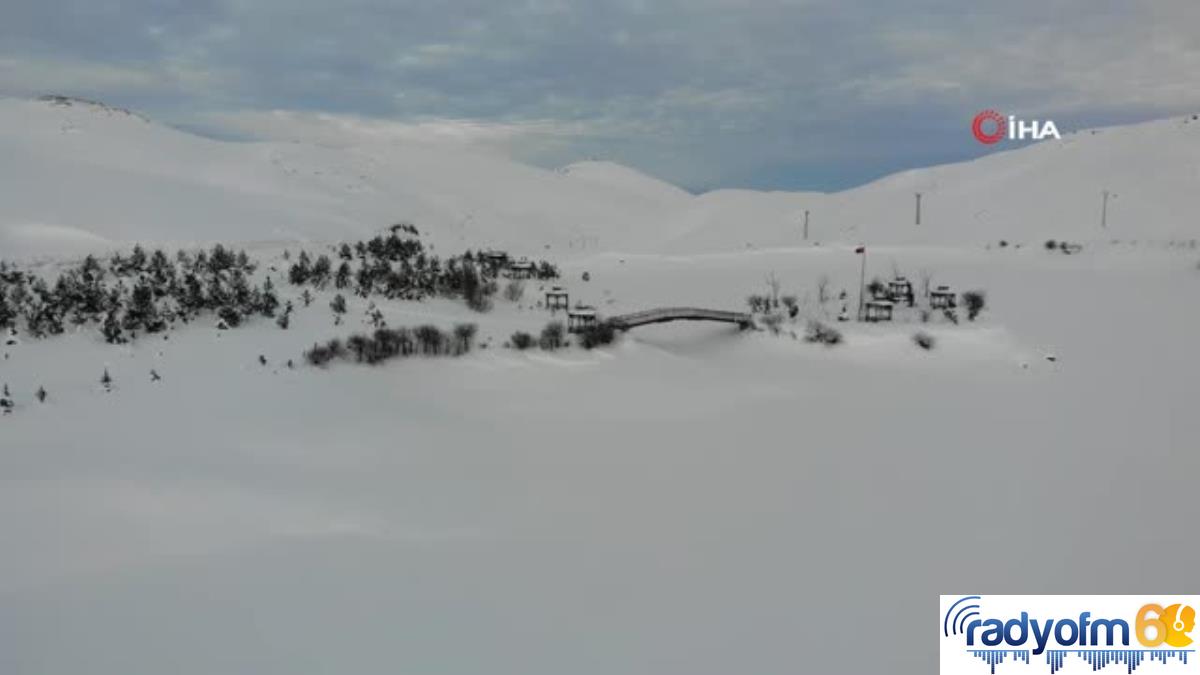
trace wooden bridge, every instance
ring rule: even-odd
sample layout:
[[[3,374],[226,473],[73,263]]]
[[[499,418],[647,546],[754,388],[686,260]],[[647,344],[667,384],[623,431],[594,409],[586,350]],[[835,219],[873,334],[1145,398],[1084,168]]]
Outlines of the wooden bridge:
[[[654,309],[611,317],[608,322],[620,330],[627,330],[643,325],[675,321],[712,321],[736,324],[743,329],[753,327],[753,320],[750,314],[737,312],[685,307],[670,307]]]

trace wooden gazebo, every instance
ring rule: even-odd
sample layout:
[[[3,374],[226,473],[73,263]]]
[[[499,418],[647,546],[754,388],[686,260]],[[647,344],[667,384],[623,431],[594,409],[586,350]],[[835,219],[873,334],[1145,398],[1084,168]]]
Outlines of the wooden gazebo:
[[[483,251],[479,256],[484,264],[494,271],[504,268],[508,264],[509,258],[507,252],[496,250]]]
[[[911,308],[915,303],[915,296],[911,282],[907,279],[903,277],[897,277],[889,283],[889,294],[892,301],[897,303],[903,301]]]
[[[545,292],[545,303],[547,308],[552,312],[562,309],[563,310],[569,309],[569,295],[567,291],[561,287],[555,286]]]
[[[525,259],[523,259],[513,262],[508,265],[508,274],[511,279],[528,279],[534,277],[536,272],[536,267],[534,263]]]
[[[864,309],[864,321],[871,322],[892,321],[893,317],[894,303],[886,300],[871,300],[866,303]]]
[[[568,310],[568,332],[575,333],[595,326],[597,322],[597,310],[593,307],[581,305]]]
[[[936,309],[949,309],[956,307],[956,296],[949,286],[941,285],[930,293],[930,307]]]

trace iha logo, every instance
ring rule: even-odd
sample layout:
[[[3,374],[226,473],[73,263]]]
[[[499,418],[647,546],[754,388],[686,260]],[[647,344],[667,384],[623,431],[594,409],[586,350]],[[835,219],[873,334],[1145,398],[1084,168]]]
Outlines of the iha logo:
[[[986,145],[993,145],[1006,138],[1010,140],[1042,140],[1046,138],[1062,139],[1055,123],[1051,120],[1044,121],[1019,119],[1014,115],[1005,116],[994,110],[988,109],[977,114],[972,123],[972,133],[979,142]]]
[[[1064,675],[1087,670],[1098,671],[1117,663],[1129,674],[1145,663],[1154,665],[1154,673],[1162,675],[1199,672],[1191,633],[1195,629],[1197,597],[1183,596],[1165,602],[1134,596],[987,596],[941,596],[941,673],[982,673],[981,664],[995,674],[998,667],[1011,659],[1012,669],[1027,668],[1043,660],[1051,675],[1064,669]]]

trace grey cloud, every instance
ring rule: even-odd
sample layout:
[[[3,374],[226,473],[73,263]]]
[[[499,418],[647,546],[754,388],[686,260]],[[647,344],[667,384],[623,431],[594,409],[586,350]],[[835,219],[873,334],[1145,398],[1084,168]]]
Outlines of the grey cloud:
[[[444,3],[362,0],[333,3],[308,0],[137,0],[44,2],[9,0],[0,11],[0,92],[26,94],[39,86],[107,99],[180,123],[200,115],[270,110],[321,111],[403,122],[467,119],[489,124],[555,121],[580,131],[576,138],[512,148],[518,156],[549,164],[592,154],[630,163],[688,185],[840,185],[907,165],[971,156],[979,152],[964,132],[966,121],[978,108],[994,106],[1060,116],[1064,127],[1182,112],[1200,105],[1200,7],[1190,0],[1135,3],[1098,0],[1013,0],[1002,4],[938,0],[908,2],[812,0],[454,0]]]

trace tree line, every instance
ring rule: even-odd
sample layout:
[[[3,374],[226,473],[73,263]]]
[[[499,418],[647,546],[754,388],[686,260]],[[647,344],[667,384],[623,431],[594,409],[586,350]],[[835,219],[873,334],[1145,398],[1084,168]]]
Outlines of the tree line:
[[[159,333],[208,313],[217,314],[223,327],[234,328],[251,315],[275,316],[281,302],[270,278],[257,285],[250,281],[257,267],[246,253],[219,244],[193,254],[181,249],[172,256],[160,249],[149,253],[139,245],[128,254],[117,254],[104,261],[93,255],[61,272],[54,282],[0,261],[0,328],[24,328],[26,334],[34,339],[63,334],[69,326],[97,326],[108,343],[123,343],[141,333]]]
[[[461,297],[475,311],[486,311],[492,307],[491,299],[499,289],[498,279],[503,270],[502,266],[493,263],[483,254],[468,250],[462,254],[443,259],[426,250],[422,242],[414,236],[401,236],[416,231],[400,229],[408,226],[396,226],[386,237],[382,235],[352,244],[344,243],[336,250],[336,261],[324,253],[314,258],[302,250],[288,269],[288,280],[292,285],[309,286],[322,290],[330,286],[353,293],[364,298],[379,296],[389,299],[418,300],[432,296]],[[559,269],[547,260],[534,262],[534,276],[542,280],[558,278]]]
[[[22,329],[33,339],[62,334],[71,326],[96,326],[108,343],[121,344],[142,334],[163,332],[207,314],[215,315],[219,329],[233,329],[254,316],[274,318],[281,328],[287,329],[293,304],[281,301],[278,291],[268,275],[259,284],[253,281],[257,266],[246,253],[219,244],[194,253],[182,249],[169,256],[162,248],[149,252],[138,244],[127,254],[118,253],[105,260],[93,255],[63,270],[53,282],[33,273],[0,261],[0,329]],[[395,300],[419,300],[435,296],[460,298],[477,312],[490,309],[502,269],[472,251],[443,259],[427,250],[412,225],[396,225],[386,235],[335,247],[337,263],[327,254],[312,255],[303,249],[294,257],[285,250],[287,283],[305,289],[301,297],[306,307],[313,300],[309,288],[321,290],[331,287],[364,297],[380,296]],[[558,278],[558,267],[544,260],[534,264],[537,279]]]

